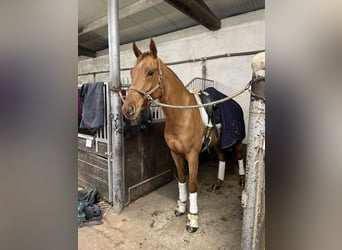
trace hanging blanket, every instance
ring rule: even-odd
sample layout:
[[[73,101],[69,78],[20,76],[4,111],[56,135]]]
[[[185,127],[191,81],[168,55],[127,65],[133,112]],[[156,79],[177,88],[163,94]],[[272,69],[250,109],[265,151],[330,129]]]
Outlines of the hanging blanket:
[[[232,99],[231,100],[218,104],[218,106],[221,116],[221,149],[227,149],[232,146],[235,142],[243,140],[245,136],[245,130],[244,117],[242,109],[238,103]],[[214,88],[210,87],[203,90],[210,95],[213,100],[217,100],[228,97]]]
[[[78,119],[81,120],[82,116],[82,104],[80,96],[81,94],[81,89],[78,89]]]
[[[95,131],[100,127],[104,126],[104,101],[103,88],[104,82],[99,82],[97,83],[92,83],[84,84],[81,89],[81,95],[80,97],[83,102],[82,118],[80,128],[85,128],[91,131]]]

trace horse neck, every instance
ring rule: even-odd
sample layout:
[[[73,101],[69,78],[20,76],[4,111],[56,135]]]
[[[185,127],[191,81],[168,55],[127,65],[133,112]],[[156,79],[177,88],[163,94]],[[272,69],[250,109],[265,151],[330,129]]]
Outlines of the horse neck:
[[[187,90],[182,82],[170,69],[165,66],[163,66],[163,79],[162,81],[163,95],[159,98],[160,102],[173,105],[188,105],[193,104],[193,97],[191,93]]]

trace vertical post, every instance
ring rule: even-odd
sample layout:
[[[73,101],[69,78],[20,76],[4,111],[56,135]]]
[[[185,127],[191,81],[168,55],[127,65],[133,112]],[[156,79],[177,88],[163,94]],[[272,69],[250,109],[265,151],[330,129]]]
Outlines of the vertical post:
[[[252,60],[253,77],[262,79],[264,80],[257,81],[252,86],[252,90],[249,113],[249,129],[247,149],[246,172],[246,184],[242,194],[241,203],[243,208],[242,236],[241,243],[241,249],[247,250],[264,249],[264,215],[265,211],[264,207],[265,195],[264,191],[265,191],[264,175],[265,167],[264,157],[265,153],[265,93],[264,89],[265,85],[265,81],[263,77],[265,77],[265,53],[263,52],[256,55]]]
[[[119,7],[118,0],[108,0],[108,29],[109,51],[110,79],[111,102],[112,136],[112,152],[111,156],[112,160],[113,184],[113,210],[118,213],[122,211],[123,207],[123,144],[122,123],[121,101],[118,92],[121,91],[120,74],[120,57],[119,44],[120,46],[118,26],[119,18]]]
[[[205,79],[206,79],[207,75],[207,73],[206,60],[203,58],[202,57],[201,64],[202,78]],[[203,87],[202,89],[204,89]]]
[[[111,95],[110,91],[110,87],[109,83],[105,86],[107,87],[106,92],[106,98],[107,98],[106,102],[107,106],[106,105],[107,111],[107,153],[108,158],[107,162],[108,174],[108,182],[109,202],[113,203],[113,175],[112,156],[112,129],[111,110],[111,99],[110,95]]]

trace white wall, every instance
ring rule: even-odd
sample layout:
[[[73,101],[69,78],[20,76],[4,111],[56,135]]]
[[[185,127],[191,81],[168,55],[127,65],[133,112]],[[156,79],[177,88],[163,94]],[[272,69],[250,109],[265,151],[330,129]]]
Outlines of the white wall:
[[[265,49],[265,10],[255,11],[221,20],[222,26],[220,30],[216,31],[209,31],[202,26],[197,26],[171,33],[159,36],[154,38],[158,51],[158,55],[165,63],[184,60],[206,57],[228,53],[243,52]],[[251,78],[251,60],[253,55],[249,56],[229,57],[206,61],[207,77],[209,79],[215,80],[216,86],[219,90],[227,95],[229,95],[244,87]],[[93,59],[79,60],[78,67],[79,74],[92,72],[109,70],[108,50],[98,52],[98,57]],[[200,62],[195,62],[169,66],[185,84],[195,77],[202,77],[202,66]],[[131,68],[134,64],[136,59],[132,50],[132,44],[120,45],[120,68]],[[245,114],[246,129],[247,131],[249,103],[249,95],[247,92],[235,99],[242,107]],[[138,47],[143,51],[148,51],[149,39],[145,39],[137,42]],[[109,73],[103,73],[95,75],[95,81],[109,81]],[[94,76],[79,76],[79,82],[85,82],[94,81]],[[130,78],[129,71],[121,71],[121,77],[125,82]]]

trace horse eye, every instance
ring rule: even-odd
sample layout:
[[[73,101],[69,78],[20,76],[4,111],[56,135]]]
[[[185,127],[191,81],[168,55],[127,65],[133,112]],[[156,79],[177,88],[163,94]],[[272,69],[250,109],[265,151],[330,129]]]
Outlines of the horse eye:
[[[147,76],[151,77],[152,75],[153,77],[154,71],[153,70],[149,70],[147,73]]]

